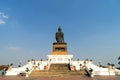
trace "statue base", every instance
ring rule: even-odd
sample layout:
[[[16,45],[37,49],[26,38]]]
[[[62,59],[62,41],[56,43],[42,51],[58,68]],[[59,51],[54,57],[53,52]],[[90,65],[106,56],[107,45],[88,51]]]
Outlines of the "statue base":
[[[67,47],[67,43],[64,42],[60,43],[55,42],[54,44],[53,42],[53,50],[52,55],[68,55]]]

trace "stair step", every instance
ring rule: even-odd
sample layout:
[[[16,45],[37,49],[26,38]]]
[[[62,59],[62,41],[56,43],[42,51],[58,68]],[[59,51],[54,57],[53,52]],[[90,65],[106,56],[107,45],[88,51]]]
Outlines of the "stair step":
[[[34,71],[29,75],[32,77],[45,76],[63,76],[76,75],[87,75],[86,71],[84,70],[82,71],[75,71],[61,72],[57,72],[43,71]]]
[[[77,71],[71,71],[70,69],[70,65],[68,64],[51,64],[49,70],[48,71],[44,71],[36,70],[32,71],[32,74],[31,72],[30,77],[34,77],[47,76],[64,76],[77,75],[87,75],[87,72],[85,70]]]
[[[51,64],[50,67],[49,71],[56,71],[54,72],[58,71],[62,71],[63,72],[71,70],[70,69],[70,65],[68,64]]]

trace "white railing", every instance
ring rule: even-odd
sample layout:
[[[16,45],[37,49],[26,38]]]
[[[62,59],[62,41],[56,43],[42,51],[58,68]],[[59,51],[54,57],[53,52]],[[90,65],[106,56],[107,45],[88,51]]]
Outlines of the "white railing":
[[[34,67],[32,67],[28,73],[29,76],[34,69]]]
[[[94,75],[115,75],[115,72],[113,71],[94,71]]]

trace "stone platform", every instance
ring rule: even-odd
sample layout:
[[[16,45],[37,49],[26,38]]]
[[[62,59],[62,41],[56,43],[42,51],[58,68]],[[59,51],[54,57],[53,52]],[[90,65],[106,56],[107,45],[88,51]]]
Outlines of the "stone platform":
[[[85,70],[79,71],[70,71],[64,72],[66,71],[62,72],[58,72],[57,70],[57,72],[43,71],[38,70],[36,71],[34,70],[30,75],[30,77],[44,77],[42,76],[47,77],[58,76],[62,76],[60,77],[65,76],[78,76],[76,75],[83,76],[81,75],[87,76],[87,72]]]

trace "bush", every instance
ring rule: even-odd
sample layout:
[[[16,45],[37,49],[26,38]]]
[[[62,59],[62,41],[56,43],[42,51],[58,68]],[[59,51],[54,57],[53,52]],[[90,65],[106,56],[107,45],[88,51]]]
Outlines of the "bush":
[[[25,72],[21,72],[20,74],[19,72],[19,76],[26,76],[26,73]]]
[[[9,66],[3,65],[1,65],[0,68],[0,70],[4,70],[3,69],[7,70]]]

